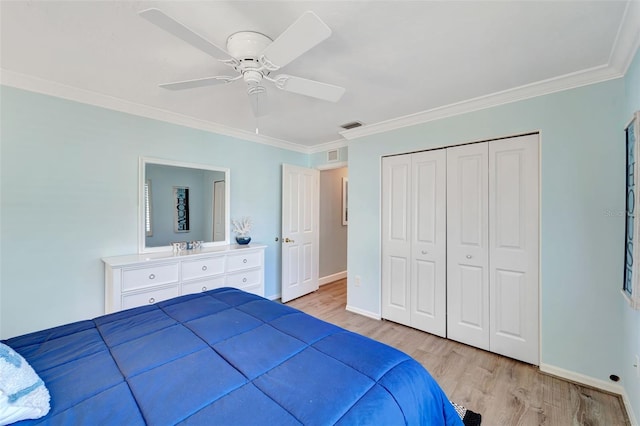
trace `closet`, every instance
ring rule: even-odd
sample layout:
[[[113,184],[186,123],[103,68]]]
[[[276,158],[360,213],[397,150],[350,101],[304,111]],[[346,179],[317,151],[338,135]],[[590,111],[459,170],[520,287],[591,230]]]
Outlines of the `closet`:
[[[539,361],[538,245],[539,231],[539,195],[538,134],[529,135],[382,158],[382,317],[414,328],[537,365]]]

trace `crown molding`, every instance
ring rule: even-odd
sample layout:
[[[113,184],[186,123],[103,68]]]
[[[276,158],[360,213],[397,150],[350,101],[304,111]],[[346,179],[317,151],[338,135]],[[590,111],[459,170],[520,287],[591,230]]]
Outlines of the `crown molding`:
[[[344,139],[339,139],[341,140],[337,140],[308,147],[308,154],[313,154],[327,151],[344,147],[348,146],[348,142]]]
[[[292,151],[309,154],[309,147],[283,140],[262,135],[258,135],[254,133],[191,117],[173,112],[128,101],[115,97],[79,88],[0,68],[0,84],[24,90],[65,99],[152,119],[250,141]]]
[[[569,74],[562,76],[475,98],[424,111],[338,133],[349,140],[420,124],[507,104],[514,102],[570,89],[621,77],[624,75],[608,66],[599,66],[587,70]]]
[[[613,68],[618,70],[624,75],[633,61],[634,57],[640,46],[640,17],[640,2],[631,0],[627,4],[614,44],[612,48],[608,63]]]
[[[396,118],[338,133],[349,140],[433,121],[536,97],[623,77],[626,73],[636,53],[640,47],[640,28],[637,24],[640,20],[640,1],[629,0],[626,6],[619,29],[611,51],[608,64],[603,65],[499,92]]]

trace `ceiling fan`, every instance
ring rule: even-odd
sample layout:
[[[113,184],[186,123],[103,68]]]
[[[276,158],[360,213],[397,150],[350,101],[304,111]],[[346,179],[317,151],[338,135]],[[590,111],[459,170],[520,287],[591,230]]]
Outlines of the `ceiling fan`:
[[[171,90],[179,90],[230,83],[242,79],[248,86],[247,91],[254,115],[259,116],[266,114],[266,94],[265,81],[272,83],[278,89],[336,103],[345,92],[344,88],[330,84],[284,74],[272,76],[270,74],[285,66],[330,36],[332,31],[315,13],[308,11],[303,14],[279,36],[274,40],[260,33],[252,31],[237,32],[228,37],[225,50],[217,46],[173,18],[156,8],[139,11],[140,16],[148,21],[234,69],[239,74],[235,76],[222,75],[161,84],[160,87]]]

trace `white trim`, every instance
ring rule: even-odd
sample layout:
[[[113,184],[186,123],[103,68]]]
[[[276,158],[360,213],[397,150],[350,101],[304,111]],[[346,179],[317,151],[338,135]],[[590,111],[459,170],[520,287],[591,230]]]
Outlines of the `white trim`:
[[[624,402],[624,407],[628,417],[629,417],[629,423],[631,423],[631,426],[640,426],[640,422],[638,422],[638,419],[633,411],[633,407],[631,404],[631,400],[629,399],[629,395],[627,395],[627,393],[626,389],[622,388],[622,402]]]
[[[20,89],[74,101],[139,116],[228,136],[272,146],[279,148],[309,154],[309,147],[304,146],[287,141],[262,135],[257,135],[253,132],[246,131],[183,115],[178,113],[140,104],[111,96],[50,81],[0,68],[0,84]]]
[[[313,154],[328,151],[333,149],[337,149],[348,146],[348,142],[342,138],[338,140],[324,143],[312,146],[313,147],[308,147],[308,152],[306,153]]]
[[[476,111],[566,90],[609,80],[622,77],[622,73],[610,67],[605,65],[561,76],[483,96],[412,114],[349,130],[338,132],[345,138],[351,140],[362,137],[385,132]]]
[[[347,270],[340,272],[326,276],[325,277],[319,278],[319,286],[322,286],[338,280],[343,279],[347,277]]]
[[[636,52],[640,46],[640,26],[636,23],[640,22],[640,2],[636,1],[629,1],[626,6],[624,14],[610,54],[608,63],[613,68],[618,70],[624,75],[627,71],[634,57]]]
[[[558,377],[581,384],[589,386],[619,395],[623,395],[625,389],[619,384],[615,384],[588,376],[582,374],[544,363],[540,363],[540,371]]]
[[[270,296],[265,296],[265,298],[266,298],[273,301],[281,299],[281,295],[282,294],[278,293]]]
[[[631,402],[625,389],[622,385],[612,383],[574,372],[547,364],[541,363],[539,367],[541,372],[562,378],[574,382],[599,389],[615,394],[619,395],[622,397],[625,409],[632,426],[639,426],[640,424],[635,416]]]
[[[220,167],[212,165],[179,161],[151,157],[139,156],[138,176],[139,177],[138,188],[138,254],[173,251],[171,246],[157,246],[147,247],[146,244],[144,196],[144,186],[146,179],[146,164],[152,164],[187,168],[208,170],[224,173],[227,187],[231,189],[230,174],[230,168]],[[203,243],[202,247],[226,246],[230,244],[230,230],[227,224],[225,231],[225,241],[212,241]],[[225,223],[230,224],[230,189],[225,190]]]
[[[341,168],[346,167],[348,167],[348,162],[346,161],[341,161],[339,162],[335,162],[323,164],[316,167],[317,170],[323,171]]]
[[[377,320],[381,320],[381,316],[379,314],[365,310],[349,305],[346,306],[346,311],[347,311],[361,315],[370,318]]]
[[[622,394],[621,394],[623,401],[626,413],[627,413],[630,423],[633,426],[640,426],[640,423],[635,416],[631,402],[627,393],[625,389],[623,388]]]

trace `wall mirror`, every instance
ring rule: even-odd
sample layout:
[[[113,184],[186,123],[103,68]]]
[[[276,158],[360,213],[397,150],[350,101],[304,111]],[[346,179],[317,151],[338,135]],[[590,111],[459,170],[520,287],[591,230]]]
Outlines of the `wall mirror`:
[[[172,250],[171,242],[180,242],[203,241],[203,247],[229,244],[229,225],[230,221],[229,182],[230,174],[229,169],[199,164],[141,157],[139,169],[139,253],[146,253]]]

